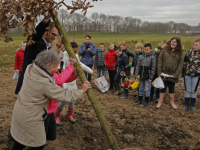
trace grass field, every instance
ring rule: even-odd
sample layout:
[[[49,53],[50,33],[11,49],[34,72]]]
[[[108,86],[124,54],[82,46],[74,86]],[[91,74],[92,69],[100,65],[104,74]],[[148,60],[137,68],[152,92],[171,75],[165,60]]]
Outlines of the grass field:
[[[154,48],[156,47],[158,43],[162,42],[166,42],[171,39],[170,38],[174,36],[174,34],[121,34],[95,33],[68,33],[69,37],[73,37],[78,44],[80,45],[84,42],[84,38],[86,34],[90,34],[92,37],[92,41],[96,46],[97,49],[99,45],[99,43],[103,43],[102,42],[106,44],[106,49],[108,48],[108,44],[109,42],[113,42],[117,45],[120,41],[126,41],[127,43],[128,49],[132,51],[133,53],[135,50],[134,46],[137,42],[141,42],[143,43],[147,42],[151,42]],[[13,38],[14,41],[7,43],[4,42],[4,39],[0,38],[0,68],[5,67],[13,67],[14,65],[14,59],[17,48],[19,48],[22,41],[26,40],[26,37],[23,37],[23,33],[13,33],[8,35]],[[177,35],[181,37],[182,43],[185,47],[185,51],[189,50],[192,46],[192,42],[196,39],[200,38],[200,36],[181,35]],[[53,43],[53,45],[55,44],[57,40]]]

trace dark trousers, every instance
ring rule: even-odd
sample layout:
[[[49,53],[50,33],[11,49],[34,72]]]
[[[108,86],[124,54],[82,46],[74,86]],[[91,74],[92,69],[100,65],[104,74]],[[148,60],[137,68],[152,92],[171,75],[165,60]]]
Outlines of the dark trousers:
[[[121,80],[122,76],[120,74],[121,71],[117,71],[117,72],[114,78],[115,84],[121,84]]]
[[[91,74],[88,73],[84,71],[84,73],[89,82],[91,82]],[[92,69],[93,65],[85,65]]]
[[[114,79],[117,71],[115,70],[108,70],[110,83],[110,88],[113,88],[114,84],[115,84]]]
[[[15,141],[13,146],[12,149],[13,150],[22,150],[27,146],[25,146],[21,144],[16,141]],[[45,145],[38,147],[29,147],[29,150],[43,150],[44,146]]]
[[[56,124],[55,117],[54,113],[48,115],[47,116],[44,122],[46,135],[46,139],[51,141],[56,139],[57,135]],[[11,149],[12,147],[12,150],[23,150],[23,148],[27,147],[21,144],[16,141],[15,141],[10,132],[10,130],[9,128],[8,138],[6,142],[6,145]],[[29,149],[31,150],[40,150],[41,148],[41,150],[45,147],[43,146],[39,147]]]
[[[169,88],[169,92],[170,94],[174,94],[175,92],[175,83],[168,81],[163,81],[164,83],[165,88],[161,89],[160,92],[162,93],[166,93],[167,87]]]
[[[154,86],[151,86],[150,98],[153,99],[154,92],[155,88]],[[160,91],[161,90],[157,88],[156,91],[156,98],[159,98]]]
[[[125,70],[126,74],[126,76],[130,76],[130,68],[126,68]]]
[[[57,132],[56,125],[55,117],[54,113],[50,113],[52,114],[48,114],[44,122],[46,135],[46,140],[51,140],[49,141],[55,140],[57,136]]]

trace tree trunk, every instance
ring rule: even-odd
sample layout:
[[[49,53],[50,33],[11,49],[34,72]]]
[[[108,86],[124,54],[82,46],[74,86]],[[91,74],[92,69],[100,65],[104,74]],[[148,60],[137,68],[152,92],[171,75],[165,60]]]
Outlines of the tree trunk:
[[[119,146],[118,146],[116,141],[112,133],[109,125],[105,117],[102,112],[101,108],[100,108],[93,92],[92,89],[89,89],[87,92],[87,94],[90,100],[98,118],[103,129],[107,139],[109,143],[111,148],[114,150],[120,150]],[[66,34],[57,16],[54,16],[53,18],[55,22],[57,28],[60,35],[63,35],[63,43],[68,53],[70,58],[72,58],[77,59],[73,50]],[[76,71],[77,72],[82,83],[83,83],[87,80],[83,71],[79,63],[75,63]]]

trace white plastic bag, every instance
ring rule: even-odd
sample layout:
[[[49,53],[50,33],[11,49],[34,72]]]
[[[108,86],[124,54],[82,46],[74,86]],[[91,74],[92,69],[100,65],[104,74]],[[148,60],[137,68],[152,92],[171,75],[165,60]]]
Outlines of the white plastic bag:
[[[165,88],[164,84],[161,78],[162,77],[159,77],[155,79],[152,83],[152,85],[156,88],[161,89]]]
[[[106,93],[104,92],[108,91],[109,87],[108,88],[108,83],[104,76],[101,77],[94,80],[94,82],[95,84],[102,93]]]
[[[13,80],[18,80],[19,76],[19,73],[15,72],[15,74],[13,76]]]
[[[169,75],[167,74],[161,73],[161,76],[165,77],[169,77],[174,78],[174,76],[173,75]]]

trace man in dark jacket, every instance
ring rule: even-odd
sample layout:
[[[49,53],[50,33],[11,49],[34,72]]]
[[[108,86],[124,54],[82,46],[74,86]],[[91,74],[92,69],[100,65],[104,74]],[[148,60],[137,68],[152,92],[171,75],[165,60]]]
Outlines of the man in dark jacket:
[[[50,45],[56,38],[58,34],[58,31],[55,26],[52,25],[54,24],[50,24],[50,20],[50,17],[47,17],[37,25],[36,30],[36,34],[34,34],[28,37],[29,41],[31,38],[34,42],[35,40],[35,44],[29,45],[26,47],[24,56],[24,60],[21,74],[20,74],[15,92],[15,94],[18,94],[20,90],[23,83],[24,74],[28,65],[31,64],[38,54],[42,51],[46,49],[47,50],[49,50],[51,46]],[[47,27],[50,25],[50,30],[48,33],[47,28]],[[59,47],[61,46],[60,43],[56,45]],[[50,32],[50,35],[49,33]]]
[[[144,107],[145,109],[148,105],[150,94],[150,86],[155,74],[156,68],[156,59],[153,52],[152,51],[152,47],[150,43],[146,43],[144,46],[144,53],[139,59],[136,70],[135,76],[138,77],[136,76],[140,75],[140,84],[139,91],[138,102],[134,105],[140,105],[142,102],[144,91],[145,88],[145,102]]]
[[[94,62],[93,56],[96,54],[95,46],[92,42],[91,44],[91,37],[90,35],[86,35],[85,37],[85,41],[81,46],[79,51],[79,55],[81,55],[82,56],[81,61],[81,62],[87,66],[92,69]],[[85,74],[87,79],[88,79],[89,82],[91,82],[91,74],[88,73],[84,71]]]

